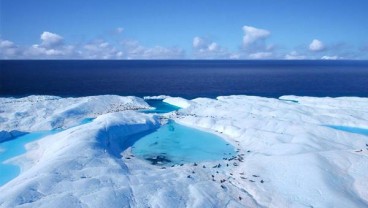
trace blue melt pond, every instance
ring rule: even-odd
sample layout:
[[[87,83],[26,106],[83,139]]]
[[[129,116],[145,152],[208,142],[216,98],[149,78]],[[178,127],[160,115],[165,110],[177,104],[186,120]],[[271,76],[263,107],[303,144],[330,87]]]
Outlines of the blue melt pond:
[[[19,175],[20,171],[20,169],[18,166],[10,164],[5,164],[4,162],[9,159],[22,154],[26,152],[25,145],[30,142],[34,141],[51,134],[58,132],[57,130],[54,130],[50,131],[43,131],[30,133],[2,143],[0,143],[0,170],[1,174],[0,175],[0,187],[14,178]]]
[[[330,125],[326,125],[326,126],[334,129],[348,132],[352,133],[359,134],[363,135],[368,136],[368,129],[352,127],[344,126],[338,126]]]
[[[0,143],[0,186],[1,186],[18,176],[20,172],[20,168],[18,166],[4,163],[5,161],[22,154],[26,152],[25,146],[27,143],[35,141],[49,135],[57,133],[64,129],[59,129],[57,130],[42,131],[34,132],[30,133],[13,139],[5,142]],[[86,118],[81,121],[79,125],[80,125],[92,122],[95,118]]]
[[[161,127],[154,132],[143,137],[137,141],[135,143],[132,147],[132,153],[138,157],[147,160],[156,165],[165,164],[176,164],[196,162],[220,160],[226,157],[230,157],[236,154],[234,147],[227,143],[220,137],[216,135],[181,125],[171,121],[169,123]]]
[[[148,110],[144,110],[140,112],[149,113],[166,113],[178,110],[180,109],[179,107],[166,103],[159,99],[160,100],[145,100],[150,106],[155,108],[156,109]]]
[[[80,125],[86,124],[91,122],[96,118],[85,118],[81,120],[79,124]]]

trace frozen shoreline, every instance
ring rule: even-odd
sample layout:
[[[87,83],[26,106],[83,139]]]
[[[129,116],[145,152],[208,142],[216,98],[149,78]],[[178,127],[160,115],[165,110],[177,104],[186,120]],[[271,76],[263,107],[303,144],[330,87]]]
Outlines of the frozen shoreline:
[[[137,109],[149,109],[148,105],[141,98],[114,96],[99,96],[69,99],[71,98],[33,96],[19,99],[7,98],[0,98],[1,116],[0,130],[33,131],[73,126],[85,117],[97,117],[93,122],[81,126],[77,126],[29,144],[27,153],[14,159],[15,164],[23,165],[24,170],[18,177],[1,187],[0,207],[18,206],[33,207],[67,206],[78,207],[129,207],[156,206],[199,207],[219,206],[240,207],[244,206],[255,207],[299,207],[303,206],[326,207],[361,207],[368,206],[368,187],[364,181],[368,181],[368,136],[337,130],[323,125],[332,125],[368,128],[368,98],[347,97],[337,98],[321,98],[290,96],[283,96],[278,99],[249,96],[221,96],[216,99],[200,98],[189,100],[179,98],[165,97],[164,102],[181,107],[177,112],[164,114],[164,116],[184,125],[217,134],[236,147],[244,160],[240,161],[228,160],[201,163],[196,166],[189,164],[163,169],[131,156],[129,147],[123,152],[124,138],[132,134],[156,128],[160,125],[160,117],[154,114],[150,115],[131,111]],[[222,168],[211,168],[220,163]]]

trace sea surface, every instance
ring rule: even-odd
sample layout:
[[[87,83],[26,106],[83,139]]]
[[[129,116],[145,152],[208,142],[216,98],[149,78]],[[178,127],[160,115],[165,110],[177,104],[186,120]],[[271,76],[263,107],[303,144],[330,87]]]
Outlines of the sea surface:
[[[82,96],[106,94],[145,96],[161,94],[189,98],[193,98],[202,96],[209,97],[215,97],[221,95],[227,95],[242,94],[269,97],[278,97],[282,95],[291,95],[324,97],[353,96],[368,97],[368,61],[237,61],[221,61],[187,60],[155,61],[131,60],[127,61],[79,60],[1,60],[0,65],[0,96],[11,96],[18,97],[36,94],[65,96]]]

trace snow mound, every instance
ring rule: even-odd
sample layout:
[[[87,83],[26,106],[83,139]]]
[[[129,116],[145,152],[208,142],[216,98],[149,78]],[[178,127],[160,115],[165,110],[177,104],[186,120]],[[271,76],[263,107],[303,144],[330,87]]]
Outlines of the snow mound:
[[[53,96],[30,96],[18,99],[14,98],[0,98],[0,129],[6,131],[16,130],[25,132],[46,130],[60,128],[68,128],[77,125],[84,118],[91,117],[93,118],[103,114],[128,110],[148,109],[149,105],[142,99],[137,97],[125,97],[113,95],[104,95],[100,96],[96,96],[72,98],[64,98]]]
[[[237,148],[240,153],[244,154],[244,161],[239,163],[231,172],[245,172],[244,176],[237,178],[236,183],[247,191],[260,206],[271,207],[368,207],[368,201],[368,175],[364,173],[368,172],[368,137],[358,134],[338,130],[324,126],[327,124],[341,126],[368,128],[368,98],[319,98],[288,96],[284,96],[279,99],[264,98],[252,96],[221,96],[216,99],[200,98],[192,100],[190,107],[179,110],[177,114],[173,114],[172,118],[179,123],[219,133]]]
[[[11,181],[0,188],[2,195],[0,199],[0,207],[13,207],[17,206],[30,207],[112,207],[130,206],[133,204],[132,191],[129,186],[129,180],[128,169],[117,155],[125,148],[124,141],[130,135],[159,127],[159,122],[154,117],[130,111],[117,113],[112,113],[100,116],[91,123],[72,128],[27,145],[29,149],[25,155],[16,158],[14,162],[22,165],[22,172],[16,179]]]
[[[182,108],[186,108],[190,106],[192,102],[189,100],[179,97],[170,97],[166,98],[162,101],[171,105],[172,105]]]
[[[164,95],[161,95],[157,96],[144,96],[143,99],[146,100],[162,100],[170,97],[171,96]]]

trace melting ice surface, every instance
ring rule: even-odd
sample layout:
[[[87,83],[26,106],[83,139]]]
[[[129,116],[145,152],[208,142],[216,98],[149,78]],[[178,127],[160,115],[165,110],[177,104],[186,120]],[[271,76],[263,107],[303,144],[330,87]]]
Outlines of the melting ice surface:
[[[18,166],[10,164],[5,164],[4,162],[9,159],[24,153],[26,152],[25,145],[26,144],[33,141],[37,140],[48,135],[53,134],[57,132],[59,132],[55,130],[51,130],[53,131],[42,131],[30,133],[19,137],[15,139],[0,143],[0,173],[1,171],[0,178],[0,186],[1,186],[17,176],[20,172],[20,168]]]
[[[8,141],[0,143],[0,186],[1,186],[8,182],[19,175],[20,171],[20,167],[16,165],[5,163],[4,162],[12,158],[22,154],[26,152],[25,146],[27,143],[35,141],[49,135],[62,131],[62,128],[57,130],[41,131],[29,133]],[[93,121],[93,118],[86,118],[81,121],[79,125],[85,124]]]
[[[166,103],[159,99],[158,100],[154,100],[148,99],[149,100],[145,100],[149,105],[155,108],[156,109],[148,110],[144,110],[140,112],[149,113],[166,113],[178,110],[179,109],[180,109],[179,107]]]
[[[352,127],[344,126],[327,125],[326,126],[328,127],[339,130],[348,132],[353,133],[364,135],[368,136],[368,129]]]
[[[82,120],[81,121],[79,125],[86,124],[91,122],[95,119],[93,118],[85,118]]]
[[[217,135],[180,125],[172,121],[169,122],[169,123],[161,127],[156,131],[143,137],[132,146],[132,153],[139,157],[149,161],[153,164],[164,164],[166,163],[177,164],[193,162],[207,161],[220,160],[225,157],[230,157],[235,155],[234,148]]]

